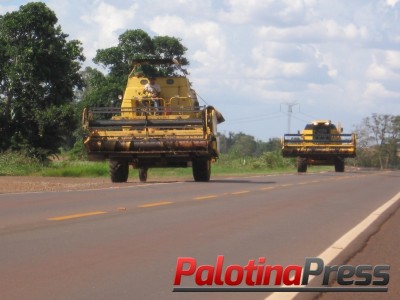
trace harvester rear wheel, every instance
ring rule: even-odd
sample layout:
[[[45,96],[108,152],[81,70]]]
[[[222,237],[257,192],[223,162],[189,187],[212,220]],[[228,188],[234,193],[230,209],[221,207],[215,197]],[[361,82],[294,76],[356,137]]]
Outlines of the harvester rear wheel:
[[[335,172],[344,172],[345,168],[345,164],[344,160],[340,158],[336,158],[334,162],[335,170]]]
[[[115,183],[124,182],[126,182],[128,178],[129,172],[129,167],[128,162],[114,160],[110,160],[109,167],[109,172],[111,177],[111,181]]]
[[[297,160],[297,169],[298,173],[303,173],[307,172],[307,159],[305,158],[298,157]]]
[[[211,161],[208,159],[194,159],[192,163],[192,168],[194,180],[197,182],[207,182],[210,180],[211,170]]]
[[[139,168],[139,176],[140,182],[146,182],[147,180],[148,168]]]

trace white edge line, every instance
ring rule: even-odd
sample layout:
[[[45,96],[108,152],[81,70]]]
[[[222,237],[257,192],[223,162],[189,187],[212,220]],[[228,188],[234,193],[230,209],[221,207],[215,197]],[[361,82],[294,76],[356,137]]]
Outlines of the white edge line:
[[[362,233],[382,214],[400,199],[400,191],[396,195],[389,200],[374,211],[358,224],[346,233],[331,245],[324,251],[318,255],[318,258],[321,258],[325,264],[329,264],[334,259],[355,239]],[[264,299],[267,300],[276,300],[274,299],[290,300],[294,298],[299,292],[287,293],[283,293],[275,292]]]

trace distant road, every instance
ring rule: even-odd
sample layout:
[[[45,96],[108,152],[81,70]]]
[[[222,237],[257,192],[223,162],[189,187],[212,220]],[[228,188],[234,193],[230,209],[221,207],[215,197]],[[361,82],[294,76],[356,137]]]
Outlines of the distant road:
[[[0,298],[9,300],[84,299],[108,300],[115,299],[265,299],[269,293],[172,293],[177,257],[194,257],[199,264],[214,265],[217,255],[225,255],[225,265],[234,264],[244,265],[251,259],[266,257],[268,264],[304,264],[305,257],[315,257],[322,253],[336,241],[381,206],[400,192],[399,184],[400,172],[375,172],[351,171],[346,173],[295,174],[241,177],[212,180],[208,183],[191,182],[162,182],[158,183],[119,185],[109,188],[78,191],[0,194]],[[353,243],[335,259],[335,263],[340,264],[362,247],[364,242],[399,205],[398,200]],[[184,279],[181,285],[194,286],[193,279]],[[301,296],[311,299],[313,294]]]

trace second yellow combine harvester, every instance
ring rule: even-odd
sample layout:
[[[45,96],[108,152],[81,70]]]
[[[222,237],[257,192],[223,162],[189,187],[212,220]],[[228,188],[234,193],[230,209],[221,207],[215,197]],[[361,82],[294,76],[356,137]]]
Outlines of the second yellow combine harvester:
[[[209,181],[211,172],[211,162],[216,160],[219,154],[217,140],[217,124],[224,121],[222,115],[211,106],[201,107],[198,102],[196,94],[185,75],[177,75],[174,71],[171,76],[156,75],[156,81],[161,90],[157,95],[146,93],[145,88],[154,76],[154,70],[168,70],[168,68],[184,71],[175,60],[165,59],[145,59],[133,61],[134,67],[129,77],[121,105],[117,107],[109,107],[85,109],[83,116],[83,126],[88,131],[88,135],[84,142],[90,160],[109,160],[109,168],[112,182],[127,182],[130,165],[139,170],[140,181],[145,182],[147,178],[147,172],[149,168],[160,167],[192,167],[195,181]],[[144,70],[153,70],[153,75],[147,74]]]
[[[297,157],[297,168],[298,172],[307,172],[307,165],[334,165],[336,172],[344,172],[345,166],[345,158],[356,157],[356,139],[355,134],[343,134],[341,129],[337,129],[337,127],[328,120],[318,120],[306,125],[305,129],[300,134],[285,134],[282,143],[282,153],[284,157]]]

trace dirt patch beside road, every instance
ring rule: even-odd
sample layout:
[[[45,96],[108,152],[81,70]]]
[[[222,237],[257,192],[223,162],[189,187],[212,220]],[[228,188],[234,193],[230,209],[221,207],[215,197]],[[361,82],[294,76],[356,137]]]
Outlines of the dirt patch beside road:
[[[111,183],[109,178],[82,178],[60,177],[46,177],[24,176],[0,176],[0,193],[7,193],[30,192],[52,191],[71,190],[79,190],[99,188],[105,188],[114,186],[116,185]]]
[[[38,192],[56,191],[79,190],[126,187],[141,184],[137,178],[129,178],[127,183],[112,183],[110,179],[106,177],[102,178],[87,178],[65,177],[51,177],[29,176],[0,176],[0,194],[9,193]],[[149,183],[171,182],[185,180],[191,181],[192,177],[179,177],[174,176],[170,177],[152,177],[152,179],[147,181]]]

